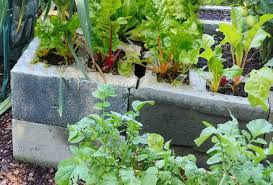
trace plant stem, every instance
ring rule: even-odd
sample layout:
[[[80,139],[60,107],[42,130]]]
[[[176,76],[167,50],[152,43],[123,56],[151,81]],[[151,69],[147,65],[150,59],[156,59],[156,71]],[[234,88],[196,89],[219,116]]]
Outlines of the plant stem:
[[[225,181],[227,177],[227,174],[225,172],[219,183],[219,185],[225,185]]]

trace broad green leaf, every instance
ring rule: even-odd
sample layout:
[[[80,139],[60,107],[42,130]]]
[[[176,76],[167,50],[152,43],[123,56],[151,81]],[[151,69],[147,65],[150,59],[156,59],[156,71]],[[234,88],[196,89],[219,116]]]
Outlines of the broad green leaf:
[[[164,143],[164,139],[161,135],[157,134],[149,134],[147,140],[147,141],[149,148],[157,152],[159,152],[163,150]]]
[[[242,11],[239,9],[242,7],[233,7],[231,11],[231,16],[232,24],[238,31],[242,32],[243,28],[244,19],[242,15]]]
[[[79,179],[84,180],[84,181],[88,179],[89,174],[89,169],[86,164],[85,162],[81,161],[74,157],[67,159],[59,163],[58,168],[58,170],[55,175],[55,180],[58,185],[66,185],[75,184],[77,183]]]
[[[213,36],[207,34],[203,34],[202,37],[201,44],[202,48],[207,49],[212,47],[212,46],[215,42],[214,38],[213,37]]]
[[[212,135],[216,133],[218,131],[213,127],[209,127],[205,128],[204,130],[202,130],[201,134],[198,138],[194,140],[195,144],[199,147]]]
[[[158,169],[155,167],[150,167],[150,169],[149,167],[141,178],[141,185],[157,185],[158,177],[157,178]]]
[[[241,32],[233,25],[228,24],[224,23],[221,23],[219,26],[219,31],[222,32],[225,36],[224,40],[220,43],[222,44],[223,44],[223,45],[227,43],[232,44],[230,45],[234,48],[238,48],[236,47],[242,42],[243,36]]]
[[[156,103],[153,101],[139,101],[137,100],[132,102],[132,108],[135,110],[133,111],[140,112],[142,108],[146,105],[153,105]]]
[[[269,96],[270,89],[273,85],[273,70],[267,67],[263,67],[262,69],[258,70],[252,70],[251,74],[250,72],[250,77],[248,78],[246,83],[245,86],[245,90],[248,94],[248,99],[251,105],[255,107],[257,106],[261,106],[262,107],[264,111],[268,110],[268,106],[266,102]]]
[[[242,75],[243,71],[239,66],[235,65],[234,65],[230,68],[225,68],[224,71],[223,75],[227,77],[227,79],[230,79],[231,80],[236,77],[240,77]]]
[[[273,131],[273,127],[272,124],[267,121],[263,119],[260,119],[256,120],[249,122],[246,126],[251,133],[253,138],[255,138],[261,135],[269,133]]]
[[[269,35],[267,34],[262,29],[262,25],[272,19],[273,19],[273,14],[266,14],[261,16],[259,22],[254,25],[246,34],[244,38],[243,43],[246,52],[247,52],[252,48],[250,47],[255,47],[259,45],[261,43],[262,39],[264,39]]]

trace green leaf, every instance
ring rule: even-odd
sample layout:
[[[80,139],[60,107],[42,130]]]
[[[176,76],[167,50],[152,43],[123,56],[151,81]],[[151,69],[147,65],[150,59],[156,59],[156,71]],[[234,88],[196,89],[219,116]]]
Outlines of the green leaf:
[[[92,96],[101,100],[104,101],[108,98],[111,97],[115,97],[116,95],[114,88],[114,87],[108,84],[99,84],[97,88],[98,88],[97,90],[92,93]]]
[[[236,77],[240,77],[243,73],[243,69],[236,65],[234,65],[230,68],[226,68],[224,69],[224,73],[223,75],[227,77],[227,79],[231,80]]]
[[[148,134],[147,142],[150,149],[155,150],[153,151],[159,152],[163,150],[164,143],[164,139],[161,135],[157,134]]]
[[[99,110],[104,110],[106,108],[110,107],[110,103],[108,102],[104,102],[100,103],[96,103],[94,107],[94,109]]]
[[[58,168],[58,170],[55,175],[55,180],[58,185],[65,185],[76,184],[80,178],[82,180],[87,180],[89,175],[89,170],[86,164],[86,163],[79,161],[77,158],[73,157],[68,159],[67,159],[59,163]]]
[[[150,169],[149,167],[141,178],[141,185],[157,185],[158,177],[157,178],[158,169],[155,167],[150,167]]]
[[[219,26],[219,31],[223,33],[225,36],[224,40],[220,43],[223,45],[227,43],[232,44],[230,45],[234,48],[237,48],[238,45],[241,44],[243,37],[242,33],[233,25],[228,24],[224,23],[221,23]]]
[[[213,37],[213,36],[206,34],[204,34],[203,33],[202,38],[201,44],[202,48],[207,49],[207,48],[211,48],[212,46],[215,42],[214,38]]]
[[[2,103],[1,101],[0,108],[0,115],[4,114],[10,107],[11,109],[12,104],[11,103],[11,95],[9,95],[8,98],[6,98]]]
[[[251,74],[250,72],[250,77],[248,78],[246,83],[245,86],[245,90],[248,94],[248,99],[251,105],[255,107],[257,106],[261,106],[262,107],[264,111],[268,110],[268,106],[266,102],[269,96],[270,89],[273,85],[273,70],[267,67],[263,67],[262,69],[258,70],[252,70]]]
[[[261,16],[259,22],[254,25],[246,34],[244,38],[243,43],[246,52],[247,52],[252,48],[250,47],[255,47],[259,45],[261,43],[262,39],[265,39],[268,35],[261,29],[262,25],[272,19],[273,19],[273,14],[266,14]]]
[[[91,40],[92,36],[91,29],[91,25],[89,9],[88,0],[75,0],[78,11],[78,14],[81,26],[81,28],[84,34],[85,40],[86,40],[89,47],[90,48],[92,48]]]
[[[259,119],[257,120],[256,120],[249,122],[246,126],[249,130],[251,133],[253,138],[255,138],[261,135],[269,133],[273,131],[273,127],[272,124],[267,121],[263,119]]]
[[[156,103],[153,101],[141,101],[137,100],[132,102],[132,108],[135,110],[133,111],[140,112],[143,107],[148,104],[149,105],[153,105]]]
[[[203,130],[202,131],[200,135],[197,139],[194,140],[195,144],[199,147],[212,135],[216,133],[218,131],[213,127],[208,127]]]

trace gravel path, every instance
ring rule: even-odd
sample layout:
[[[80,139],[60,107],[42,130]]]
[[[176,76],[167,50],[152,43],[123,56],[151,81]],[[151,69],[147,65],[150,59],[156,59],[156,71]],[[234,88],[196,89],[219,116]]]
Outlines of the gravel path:
[[[12,116],[10,112],[4,114],[0,119],[0,185],[54,185],[54,176],[55,170],[52,168],[44,168],[30,164],[14,160],[12,156],[12,137],[11,124]]]

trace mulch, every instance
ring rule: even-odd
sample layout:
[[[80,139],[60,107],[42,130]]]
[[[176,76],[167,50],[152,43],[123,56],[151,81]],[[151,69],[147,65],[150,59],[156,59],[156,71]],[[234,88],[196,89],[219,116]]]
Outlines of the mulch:
[[[14,159],[12,153],[13,153],[12,148],[12,116],[11,111],[9,111],[0,117],[0,123],[0,185],[54,185],[54,179],[55,169],[51,168],[45,168],[26,163],[18,161]]]

